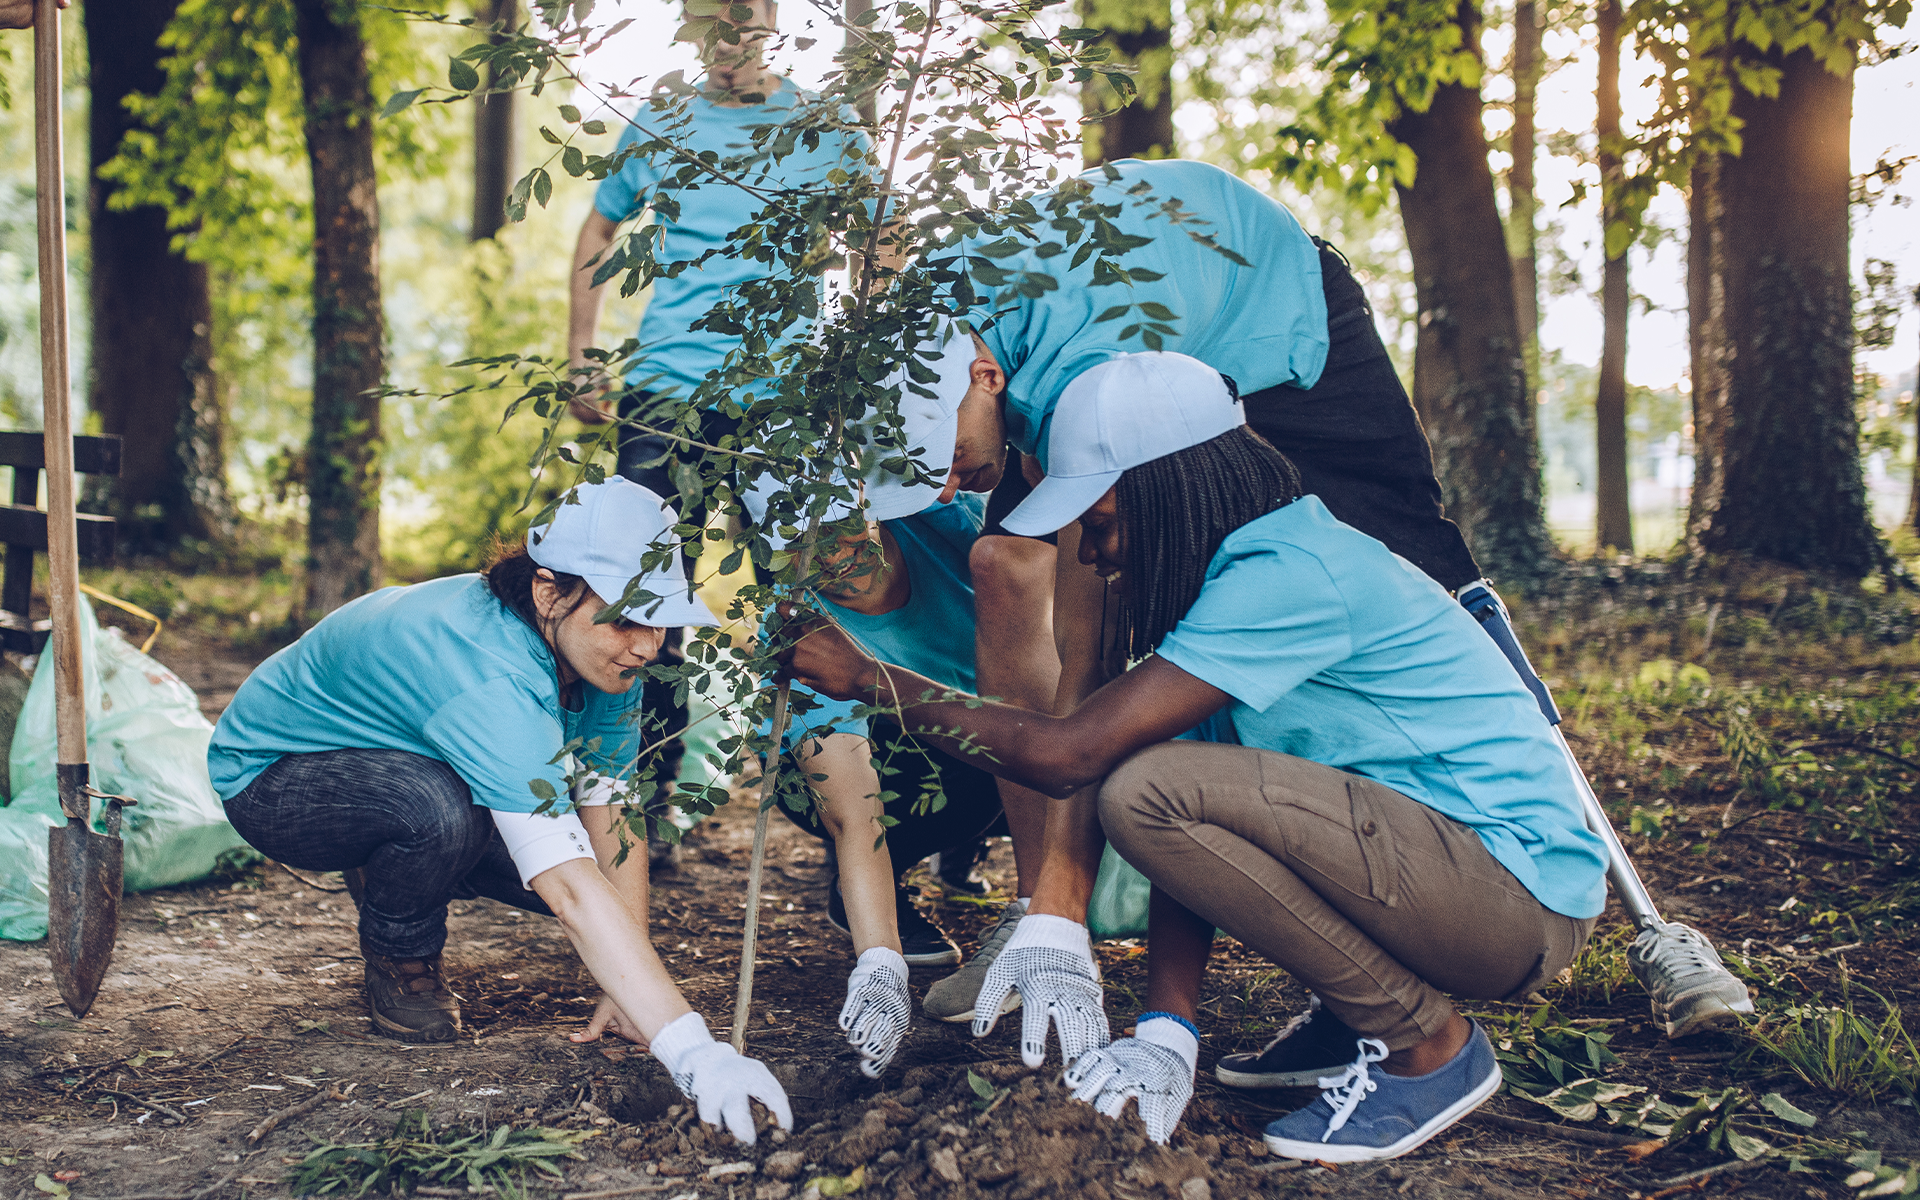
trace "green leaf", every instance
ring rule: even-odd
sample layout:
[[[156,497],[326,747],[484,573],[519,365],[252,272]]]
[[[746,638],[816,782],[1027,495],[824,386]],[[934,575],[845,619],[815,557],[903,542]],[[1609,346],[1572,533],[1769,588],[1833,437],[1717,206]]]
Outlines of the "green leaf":
[[[582,131],[591,135],[605,134],[607,127],[605,121],[599,119],[587,120],[581,124]]]
[[[448,77],[449,84],[455,91],[470,92],[479,87],[480,79],[478,73],[472,65],[458,58],[453,58],[449,60]]]
[[[390,117],[412,105],[415,100],[427,89],[413,89],[393,93],[379,115],[383,118]]]
[[[1095,323],[1102,323],[1123,317],[1131,310],[1131,305],[1122,304],[1108,308],[1095,318]]]
[[[990,1101],[997,1095],[997,1089],[987,1080],[970,1069],[967,1073],[967,1080],[970,1087],[980,1099]]]
[[[1750,1161],[1768,1153],[1771,1148],[1768,1143],[1742,1133],[1729,1127],[1726,1132],[1726,1145],[1741,1161]]]
[[[552,180],[550,175],[543,167],[534,172],[532,190],[534,199],[543,207],[547,205],[552,193]]]
[[[577,107],[569,104],[563,104],[558,107],[560,114],[568,123],[577,124],[581,121],[581,112]]]
[[[557,793],[550,781],[542,778],[536,778],[529,781],[528,785],[530,792],[542,801],[551,801],[557,798]]]
[[[58,1200],[69,1200],[70,1194],[67,1186],[54,1180],[49,1176],[43,1173],[37,1175],[34,1181],[35,1188],[54,1197]]]
[[[1817,1122],[1817,1118],[1794,1105],[1785,1099],[1778,1093],[1768,1093],[1759,1100],[1761,1107],[1783,1120],[1800,1127],[1813,1127]]]

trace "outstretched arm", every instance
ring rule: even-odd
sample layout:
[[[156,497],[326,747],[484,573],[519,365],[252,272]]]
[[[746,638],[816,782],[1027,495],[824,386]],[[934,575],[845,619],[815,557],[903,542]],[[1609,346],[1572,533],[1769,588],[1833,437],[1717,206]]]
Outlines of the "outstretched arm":
[[[877,663],[832,623],[817,619],[783,657],[785,673],[822,695],[897,709],[907,730],[994,774],[1060,799],[1098,781],[1135,752],[1193,728],[1231,701],[1231,696],[1157,656],[1098,689],[1070,714],[1056,717],[966,697],[902,668]]]

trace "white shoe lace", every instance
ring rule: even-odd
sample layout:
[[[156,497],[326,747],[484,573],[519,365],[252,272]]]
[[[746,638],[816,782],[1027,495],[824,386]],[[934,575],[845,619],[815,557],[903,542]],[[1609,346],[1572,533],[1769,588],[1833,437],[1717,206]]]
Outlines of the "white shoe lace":
[[[1318,994],[1309,994],[1309,1006],[1307,1010],[1292,1017],[1284,1028],[1280,1030],[1260,1052],[1260,1056],[1264,1056],[1289,1037],[1311,1022],[1322,1006]]]
[[[1341,1129],[1366,1096],[1377,1090],[1379,1084],[1369,1076],[1368,1065],[1385,1060],[1389,1053],[1388,1047],[1379,1039],[1363,1038],[1357,1041],[1361,1054],[1341,1074],[1318,1078],[1318,1086],[1329,1094],[1326,1098],[1333,1111],[1333,1116],[1320,1140],[1325,1143],[1333,1133]]]

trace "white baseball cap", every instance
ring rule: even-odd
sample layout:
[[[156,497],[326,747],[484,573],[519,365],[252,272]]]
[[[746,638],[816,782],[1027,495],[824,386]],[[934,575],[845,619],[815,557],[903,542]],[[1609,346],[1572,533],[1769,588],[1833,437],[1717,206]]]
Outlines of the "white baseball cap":
[[[1243,406],[1221,373],[1190,356],[1168,352],[1125,353],[1080,374],[1064,388],[1051,417],[1047,443],[1048,474],[1002,524],[1011,533],[1028,537],[1052,533],[1075,521],[1112,488],[1125,470],[1209,441],[1246,423]]]
[[[861,448],[859,487],[849,482],[848,488],[862,496],[861,515],[876,522],[912,516],[934,505],[944,488],[944,476],[951,468],[957,444],[959,408],[968,390],[975,351],[971,336],[955,326],[933,356],[920,361],[937,376],[929,383],[915,383],[904,366],[877,386],[899,389],[899,412],[906,455],[922,463],[937,482],[914,482],[909,475],[885,470],[882,462],[901,457],[901,450],[875,444],[880,425],[871,416],[864,424],[866,442]],[[757,526],[765,521],[771,498],[791,488],[791,475],[777,468],[760,475],[743,499],[749,517]],[[855,510],[847,503],[835,503],[822,518],[828,522],[846,519]],[[766,531],[777,546],[786,544],[778,529]],[[845,482],[844,472],[835,479]]]
[[[527,539],[529,557],[542,568],[581,576],[606,604],[619,603],[634,582],[639,594],[653,593],[654,599],[641,599],[623,609],[621,616],[641,624],[658,627],[719,625],[718,621],[691,590],[676,546],[667,564],[652,570],[642,569],[643,558],[651,547],[670,545],[673,539],[663,536],[679,521],[672,508],[653,491],[617,476],[597,484],[581,484],[563,498],[550,522],[529,528]]]

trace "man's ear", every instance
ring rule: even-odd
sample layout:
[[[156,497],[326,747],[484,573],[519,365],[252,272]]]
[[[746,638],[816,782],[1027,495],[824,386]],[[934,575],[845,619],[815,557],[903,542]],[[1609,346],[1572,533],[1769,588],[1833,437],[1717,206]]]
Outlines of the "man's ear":
[[[995,397],[1003,395],[1006,385],[1006,377],[996,359],[983,347],[979,347],[977,356],[970,365],[970,384],[974,387],[982,388]]]

